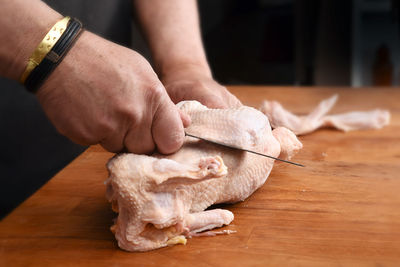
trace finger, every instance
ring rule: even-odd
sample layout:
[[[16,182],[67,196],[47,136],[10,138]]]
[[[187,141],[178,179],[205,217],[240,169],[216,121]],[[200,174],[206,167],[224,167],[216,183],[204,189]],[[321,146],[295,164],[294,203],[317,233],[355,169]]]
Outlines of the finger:
[[[124,137],[122,136],[118,136],[118,133],[116,133],[114,134],[108,138],[102,140],[100,143],[101,146],[108,151],[115,153],[121,152],[124,148],[124,142],[123,144]]]
[[[128,130],[126,135],[124,139],[124,144],[127,151],[132,153],[139,154],[148,154],[154,151],[155,145],[152,137],[151,128],[151,119],[143,120],[150,123],[143,123],[134,125]]]
[[[174,85],[169,85],[165,86],[165,90],[167,91],[168,95],[173,102],[174,103],[176,104],[180,102],[181,101],[185,100],[184,93],[186,89],[185,87],[177,86],[173,84]]]
[[[185,112],[179,109],[178,109],[180,117],[182,121],[184,129],[185,128],[187,128],[191,123],[191,119],[189,115]]]
[[[240,100],[235,97],[234,95],[230,94],[229,101],[229,107],[234,108],[238,108],[242,106],[243,106],[243,105]]]
[[[225,92],[225,96],[224,97],[226,100],[227,104],[229,108],[237,108],[242,106],[242,104],[238,98],[234,95],[224,86],[222,86]]]
[[[224,109],[229,107],[227,103],[225,102],[219,97],[218,96],[209,94],[210,95],[205,95],[200,98],[199,100],[201,103],[209,108],[218,109]]]
[[[166,94],[163,101],[160,104],[157,109],[153,118],[152,133],[154,141],[160,153],[169,154],[175,152],[182,146],[184,139],[184,130],[182,120],[180,116],[179,112],[177,108],[172,102]]]

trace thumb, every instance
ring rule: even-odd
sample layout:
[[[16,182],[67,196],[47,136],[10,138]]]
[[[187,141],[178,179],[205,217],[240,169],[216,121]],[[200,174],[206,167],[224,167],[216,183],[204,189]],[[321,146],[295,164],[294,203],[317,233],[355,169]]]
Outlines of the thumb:
[[[164,100],[160,104],[157,109],[153,118],[152,130],[152,134],[154,142],[155,142],[159,152],[163,154],[169,154],[177,151],[182,145],[185,137],[183,123],[178,109],[169,98],[166,94]]]
[[[189,115],[185,112],[179,109],[178,109],[184,128],[187,128],[191,123],[191,119]]]

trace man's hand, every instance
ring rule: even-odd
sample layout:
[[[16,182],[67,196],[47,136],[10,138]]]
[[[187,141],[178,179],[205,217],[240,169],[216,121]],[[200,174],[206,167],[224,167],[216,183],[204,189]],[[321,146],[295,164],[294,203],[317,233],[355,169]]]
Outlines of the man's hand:
[[[177,103],[184,100],[196,100],[211,108],[227,108],[238,107],[242,105],[240,101],[223,86],[216,82],[212,77],[209,71],[203,71],[201,67],[197,67],[193,65],[182,65],[177,69],[171,68],[163,76],[162,81],[169,95],[174,102]]]
[[[142,56],[131,50],[107,41],[88,32],[84,32],[80,37],[75,45],[36,94],[45,112],[57,129],[61,133],[77,143],[87,145],[100,143],[107,150],[117,152],[124,149],[136,153],[149,153],[157,147],[161,153],[172,153],[179,149],[183,142],[184,136],[183,124],[179,112],[168,96],[163,86],[149,64]]]

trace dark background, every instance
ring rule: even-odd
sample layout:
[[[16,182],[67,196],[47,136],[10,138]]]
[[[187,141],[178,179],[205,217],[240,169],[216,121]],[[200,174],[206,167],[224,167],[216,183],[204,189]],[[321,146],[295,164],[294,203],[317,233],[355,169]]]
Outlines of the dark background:
[[[390,76],[390,85],[400,85],[400,50],[398,19],[398,1],[390,0],[357,0],[353,1],[333,0],[308,0],[286,1],[271,0],[247,1],[200,1],[204,39],[211,65],[218,80],[225,84],[269,84],[292,85],[363,86],[377,85],[372,76],[383,72]],[[387,47],[387,59],[378,53],[380,47]]]
[[[204,43],[215,78],[223,84],[349,86],[400,85],[398,6],[398,0],[291,0],[200,0],[199,5]],[[0,217],[3,216],[35,191],[71,160],[84,151],[85,147],[74,144],[56,132],[43,113],[34,96],[27,93],[15,82],[0,78],[0,171],[2,178],[0,189]],[[142,53],[150,60],[149,53],[137,27],[131,22],[132,8],[129,0],[72,0],[68,1],[56,0],[48,0],[47,3],[64,15],[71,15],[81,19],[87,29],[115,42],[132,47]]]

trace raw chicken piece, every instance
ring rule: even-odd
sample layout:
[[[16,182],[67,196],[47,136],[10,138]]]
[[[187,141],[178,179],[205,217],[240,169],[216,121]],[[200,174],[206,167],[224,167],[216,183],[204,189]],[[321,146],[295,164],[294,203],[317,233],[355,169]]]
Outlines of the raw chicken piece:
[[[268,158],[212,144],[186,136],[184,146],[177,152],[168,156],[157,154],[150,156],[131,154],[120,154],[109,160],[108,167],[110,175],[107,181],[107,197],[112,203],[112,207],[119,215],[112,229],[121,248],[130,251],[145,251],[187,241],[185,237],[200,235],[210,235],[230,232],[202,232],[231,223],[234,217],[230,211],[222,209],[204,210],[212,204],[242,201],[250,195],[265,182],[272,168],[274,161]],[[285,128],[278,128],[272,131],[266,116],[255,109],[245,106],[235,109],[209,109],[195,101],[186,101],[178,104],[179,108],[191,116],[192,124],[185,130],[189,133],[213,140],[235,145],[277,157],[281,154],[288,159],[303,146],[293,133]]]
[[[345,131],[371,129],[377,129],[381,128],[389,123],[390,117],[389,111],[377,109],[371,111],[359,112],[354,112],[332,115],[326,115],[336,103],[338,96],[336,95],[320,102],[316,108],[307,116],[297,116],[284,109],[280,103],[273,101],[264,101],[260,109],[263,113],[267,115],[273,128],[280,127],[285,127],[293,131],[297,135],[303,135],[312,132],[321,127],[333,127]]]

